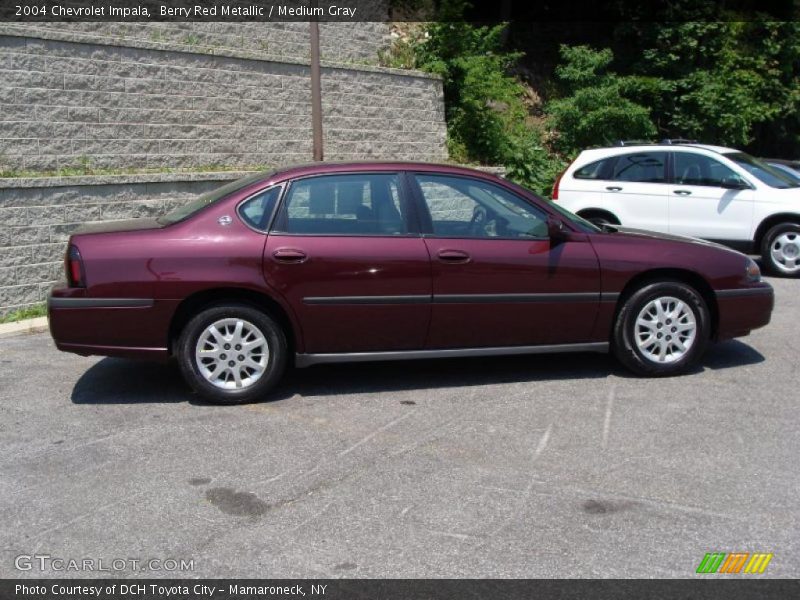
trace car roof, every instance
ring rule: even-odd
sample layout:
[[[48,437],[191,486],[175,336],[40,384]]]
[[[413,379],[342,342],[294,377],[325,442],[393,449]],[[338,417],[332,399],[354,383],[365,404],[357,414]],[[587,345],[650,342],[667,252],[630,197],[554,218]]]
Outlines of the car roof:
[[[487,179],[501,179],[495,174],[473,168],[452,164],[406,161],[394,161],[376,160],[374,161],[328,161],[289,165],[278,168],[265,174],[265,177],[277,180],[283,180],[312,175],[333,174],[338,173],[396,171],[418,171],[433,172],[445,174],[478,176]]]
[[[593,156],[606,155],[612,150],[614,154],[619,154],[631,151],[640,151],[645,150],[670,151],[683,148],[699,149],[720,154],[734,153],[740,151],[734,148],[706,144],[692,143],[674,143],[670,144],[656,143],[630,143],[630,144],[601,147],[584,150],[581,154],[588,154]]]

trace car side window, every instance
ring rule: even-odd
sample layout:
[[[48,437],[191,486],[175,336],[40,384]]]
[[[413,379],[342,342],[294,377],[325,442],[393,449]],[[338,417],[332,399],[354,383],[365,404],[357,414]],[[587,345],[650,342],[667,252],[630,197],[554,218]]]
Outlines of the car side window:
[[[706,186],[721,187],[724,180],[744,181],[741,177],[731,169],[713,158],[698,154],[687,152],[675,152],[674,157],[674,165],[675,183],[683,185]]]
[[[415,178],[430,214],[434,235],[440,237],[518,239],[542,238],[547,236],[546,214],[519,197],[497,185],[471,178],[452,176],[417,174]]]
[[[666,152],[637,152],[639,153],[626,154],[617,156],[610,179],[615,181],[649,183],[666,183]]]
[[[403,235],[408,233],[405,207],[400,195],[398,174],[366,173],[364,174],[319,176],[293,181],[287,193],[276,224],[276,230],[292,234],[357,235]]]
[[[573,177],[576,179],[586,179],[591,180],[604,179],[611,170],[610,168],[615,159],[612,157],[590,163],[579,168],[574,172]]]
[[[276,203],[280,195],[281,187],[276,186],[262,192],[248,199],[239,206],[239,214],[243,221],[255,229],[264,230],[269,226],[269,220],[271,217]]]

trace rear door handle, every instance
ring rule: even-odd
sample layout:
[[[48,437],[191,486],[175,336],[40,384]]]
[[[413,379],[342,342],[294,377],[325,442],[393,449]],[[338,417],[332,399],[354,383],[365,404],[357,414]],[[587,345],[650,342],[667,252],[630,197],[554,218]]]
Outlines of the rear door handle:
[[[673,193],[679,195],[691,195],[692,192],[688,190],[684,190],[681,189],[677,190],[673,190]]]
[[[460,250],[448,249],[445,249],[438,251],[437,256],[440,261],[453,264],[466,263],[470,261],[470,255],[466,252]]]
[[[623,188],[619,186],[608,186],[607,185],[606,190],[614,192],[617,192],[622,191]]]
[[[279,248],[274,251],[272,255],[275,261],[283,263],[295,264],[296,263],[301,263],[307,260],[307,255],[304,251],[294,248]]]

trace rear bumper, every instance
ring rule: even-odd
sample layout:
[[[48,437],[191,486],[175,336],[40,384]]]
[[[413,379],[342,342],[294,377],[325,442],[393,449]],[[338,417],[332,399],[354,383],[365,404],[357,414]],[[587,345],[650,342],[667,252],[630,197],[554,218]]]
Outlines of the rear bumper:
[[[769,284],[762,282],[752,287],[716,291],[719,318],[716,339],[723,340],[747,335],[753,330],[769,324],[774,304],[774,290]]]
[[[118,356],[136,358],[165,359],[169,357],[168,334],[170,322],[178,301],[141,298],[90,298],[85,296],[85,290],[56,285],[51,291],[48,301],[49,330],[58,350],[84,355]]]

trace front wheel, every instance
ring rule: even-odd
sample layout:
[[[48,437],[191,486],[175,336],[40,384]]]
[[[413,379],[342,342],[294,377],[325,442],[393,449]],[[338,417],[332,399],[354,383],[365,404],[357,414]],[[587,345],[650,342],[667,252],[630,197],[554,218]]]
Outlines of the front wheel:
[[[774,274],[792,277],[800,277],[800,225],[793,223],[781,223],[771,228],[763,238],[761,252],[763,261],[768,270]]]
[[[178,345],[178,361],[184,378],[197,393],[210,402],[230,404],[247,402],[262,399],[280,379],[285,369],[287,357],[287,342],[281,327],[266,314],[250,306],[234,304],[207,308],[191,319],[182,332]]]
[[[704,352],[710,336],[710,323],[709,312],[705,302],[696,290],[680,281],[649,283],[633,293],[625,302],[620,310],[614,327],[613,338],[614,352],[622,364],[635,373],[646,376],[668,376],[684,372],[696,364]]]

